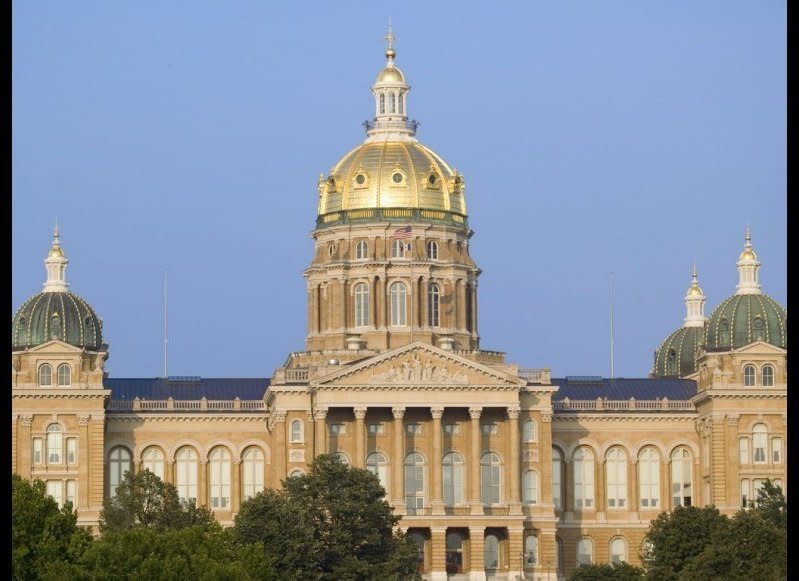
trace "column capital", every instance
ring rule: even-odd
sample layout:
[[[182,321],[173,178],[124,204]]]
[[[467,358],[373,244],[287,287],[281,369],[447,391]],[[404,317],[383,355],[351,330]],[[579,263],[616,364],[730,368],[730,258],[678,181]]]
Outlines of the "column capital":
[[[325,420],[328,412],[328,408],[324,407],[318,407],[314,410],[313,415],[314,413],[314,419],[319,420]]]
[[[392,407],[392,413],[395,420],[399,420],[403,419],[406,409],[404,406],[400,406],[396,407]]]
[[[28,414],[26,415],[21,415],[20,418],[21,424],[24,426],[30,427],[32,424],[33,416]]]
[[[481,416],[483,409],[482,407],[469,407],[469,413],[472,420],[479,420]]]
[[[440,420],[442,417],[445,410],[446,409],[442,406],[436,406],[430,408],[430,412],[433,419]]]
[[[520,407],[518,406],[511,406],[507,407],[507,412],[509,419],[510,419],[514,420],[519,418],[520,412]]]
[[[551,423],[552,419],[552,414],[550,413],[543,413],[541,414],[542,422],[545,423]]]
[[[353,407],[354,414],[356,419],[359,420],[364,420],[367,412],[367,407],[363,406]]]
[[[84,426],[88,424],[91,417],[89,414],[83,414],[78,416],[79,425]]]

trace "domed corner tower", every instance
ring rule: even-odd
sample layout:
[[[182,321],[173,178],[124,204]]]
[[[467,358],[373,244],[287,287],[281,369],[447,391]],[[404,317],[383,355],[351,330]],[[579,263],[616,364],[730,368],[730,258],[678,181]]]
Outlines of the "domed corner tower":
[[[401,70],[394,64],[393,38],[389,29],[386,66],[380,71],[372,88],[375,101],[375,118],[365,123],[367,138],[335,163],[327,176],[321,175],[318,184],[318,214],[314,235],[314,258],[304,274],[307,281],[308,303],[308,329],[305,348],[310,352],[344,350],[365,355],[420,341],[450,350],[475,351],[480,347],[477,323],[477,280],[480,272],[469,254],[470,231],[466,212],[464,177],[416,138],[417,123],[408,119],[407,97],[410,88]]]
[[[697,369],[697,358],[703,346],[704,340],[704,330],[706,319],[704,313],[705,297],[697,279],[696,266],[692,271],[692,280],[685,297],[686,313],[683,326],[672,333],[662,342],[655,353],[653,369],[650,375],[654,377],[685,377],[694,374]]]
[[[41,292],[31,297],[17,310],[12,320],[12,472],[26,478],[37,478],[47,481],[48,493],[64,501],[70,500],[78,511],[78,524],[95,526],[102,508],[103,492],[102,478],[95,478],[96,486],[78,486],[79,482],[87,483],[86,474],[103,474],[103,446],[106,402],[111,392],[103,387],[104,365],[108,355],[102,336],[102,322],[88,303],[69,290],[65,274],[68,262],[61,247],[57,226],[52,244],[45,261],[47,279]]]

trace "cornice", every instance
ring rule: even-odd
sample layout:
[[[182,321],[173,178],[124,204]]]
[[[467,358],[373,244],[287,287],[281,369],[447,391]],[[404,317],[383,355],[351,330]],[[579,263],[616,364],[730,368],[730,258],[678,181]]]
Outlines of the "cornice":
[[[193,413],[178,412],[156,413],[112,412],[106,414],[106,421],[125,422],[173,422],[177,421],[188,422],[236,422],[255,421],[262,422],[269,418],[269,413],[265,411],[257,414],[253,413],[223,413],[219,414],[211,412]]]
[[[607,422],[616,422],[622,420],[631,421],[640,423],[655,422],[671,422],[676,421],[693,422],[698,416],[697,412],[693,411],[687,411],[679,414],[670,413],[670,414],[649,413],[643,414],[635,414],[612,412],[596,413],[598,412],[577,412],[555,413],[552,417],[552,422],[573,422],[587,420]]]
[[[111,389],[106,389],[99,390],[93,389],[91,390],[81,389],[73,391],[16,388],[12,390],[12,398],[27,399],[101,399],[108,398],[111,394]]]

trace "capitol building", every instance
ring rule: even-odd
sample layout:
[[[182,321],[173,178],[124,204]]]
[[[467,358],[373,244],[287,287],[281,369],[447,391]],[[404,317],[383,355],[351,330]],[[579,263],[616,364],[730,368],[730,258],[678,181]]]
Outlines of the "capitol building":
[[[649,378],[552,377],[549,368],[523,368],[480,343],[478,296],[480,269],[471,256],[466,177],[418,140],[409,113],[409,83],[397,64],[390,33],[385,64],[373,83],[374,111],[364,141],[342,156],[317,183],[318,208],[313,231],[313,254],[306,269],[307,329],[304,349],[290,352],[283,365],[264,378],[116,378],[104,371],[109,348],[100,317],[67,283],[68,256],[57,229],[45,259],[46,278],[42,291],[20,305],[12,319],[12,472],[45,481],[48,493],[60,503],[73,502],[81,525],[97,526],[104,498],[113,494],[125,471],[147,469],[176,486],[181,497],[209,507],[221,524],[231,525],[244,500],[306,470],[314,457],[327,452],[378,476],[403,528],[419,547],[419,571],[425,579],[563,579],[580,564],[624,561],[640,565],[643,538],[653,518],[675,507],[712,504],[730,516],[754,498],[766,478],[787,489],[787,310],[764,293],[759,278],[760,261],[748,230],[726,259],[738,270],[738,285],[707,314],[696,270],[686,283],[685,318],[657,347]],[[86,288],[86,298],[105,291]]]

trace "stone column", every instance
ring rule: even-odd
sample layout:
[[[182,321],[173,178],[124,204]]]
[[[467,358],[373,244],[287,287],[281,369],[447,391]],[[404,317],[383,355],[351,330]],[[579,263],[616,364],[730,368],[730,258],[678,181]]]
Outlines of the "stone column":
[[[447,581],[446,564],[446,528],[431,528],[431,540],[430,581]]]
[[[286,416],[286,412],[282,410],[277,410],[273,412],[272,425],[272,430],[274,446],[273,448],[274,470],[273,488],[279,488],[282,480],[286,478],[287,455],[286,434],[286,425],[285,420]]]
[[[366,407],[361,406],[354,408],[355,422],[355,431],[354,435],[355,439],[355,457],[353,460],[354,467],[363,468],[365,464],[365,441],[366,437],[365,430],[365,424],[364,422],[367,411]]]
[[[632,467],[632,472],[631,476],[628,480],[630,483],[630,488],[628,491],[629,505],[628,510],[637,512],[640,510],[639,487],[639,460],[636,456],[630,464]],[[638,518],[636,515],[632,518]]]
[[[17,450],[17,466],[11,468],[18,474],[24,477],[30,476],[32,468],[33,460],[31,456],[32,452],[32,441],[31,430],[33,415],[27,414],[19,417],[18,423]],[[85,442],[87,442],[87,438],[81,433],[80,443],[81,447],[79,451],[82,465],[83,463]],[[42,461],[45,462],[46,458],[46,437],[42,437]],[[85,494],[81,491],[87,487],[79,487],[79,494]]]
[[[508,575],[507,579],[517,579],[523,574],[524,568],[524,531],[523,527],[508,527]]]
[[[520,410],[519,406],[512,406],[507,408],[507,412],[509,420],[509,436],[510,440],[509,469],[510,488],[509,509],[511,514],[521,514],[520,477],[520,469],[521,451],[519,429],[519,420]]]
[[[105,435],[105,417],[101,414],[93,414],[86,417],[87,424],[88,452],[83,458],[89,463],[85,487],[89,487],[89,495],[88,502],[90,509],[101,511],[104,497],[105,467],[104,439]],[[80,482],[78,488],[81,488]]]
[[[319,407],[314,412],[315,425],[314,436],[314,452],[315,456],[327,453],[327,437],[326,422],[327,408]]]
[[[237,457],[232,459],[231,466],[232,471],[231,480],[231,495],[230,510],[235,513],[240,509],[242,492],[241,487],[241,475],[242,465],[241,459]]]
[[[485,532],[483,527],[469,527],[470,545],[470,566],[469,581],[485,581],[485,559],[484,550]]]
[[[574,486],[574,480],[572,459],[564,454],[563,461],[563,488],[562,509],[564,513],[564,518],[568,520],[573,518],[575,509]]]
[[[476,338],[478,335],[478,326],[477,319],[478,315],[477,304],[477,280],[473,280],[471,288],[472,296],[471,304],[472,314],[472,328],[471,330],[472,336]]]
[[[210,508],[208,485],[209,462],[207,458],[200,458],[198,464],[199,475],[198,480],[198,485],[196,505],[199,506],[205,506]]]
[[[348,284],[346,280],[342,279],[340,285],[341,302],[340,309],[340,314],[341,326],[342,332],[346,330],[348,326],[347,315],[348,308],[349,298],[347,291]]]
[[[424,328],[429,326],[429,304],[428,300],[430,283],[430,278],[424,277],[420,285],[420,316],[421,322],[420,326]]]
[[[444,506],[442,496],[442,427],[441,422],[445,407],[437,406],[430,408],[432,418],[433,440],[433,452],[430,464],[432,487],[432,514],[444,515]]]
[[[480,428],[480,418],[482,411],[482,407],[469,407],[470,420],[470,449],[469,468],[468,472],[469,476],[469,499],[471,507],[471,514],[483,514],[480,486],[480,461],[481,453]]]
[[[465,326],[465,315],[466,311],[465,298],[466,294],[465,285],[465,281],[458,279],[455,284],[456,294],[456,319],[455,326],[458,331],[464,330]]]
[[[404,470],[404,429],[403,419],[405,412],[405,407],[394,407],[392,410],[394,420],[393,423],[393,453],[394,459],[392,463],[392,491],[394,510],[397,514],[405,514],[404,488],[403,484]]]
[[[595,482],[596,484],[594,493],[595,499],[595,509],[597,512],[597,519],[601,519],[604,518],[607,510],[606,469],[606,458],[603,456],[602,458],[598,458],[595,464]]]

